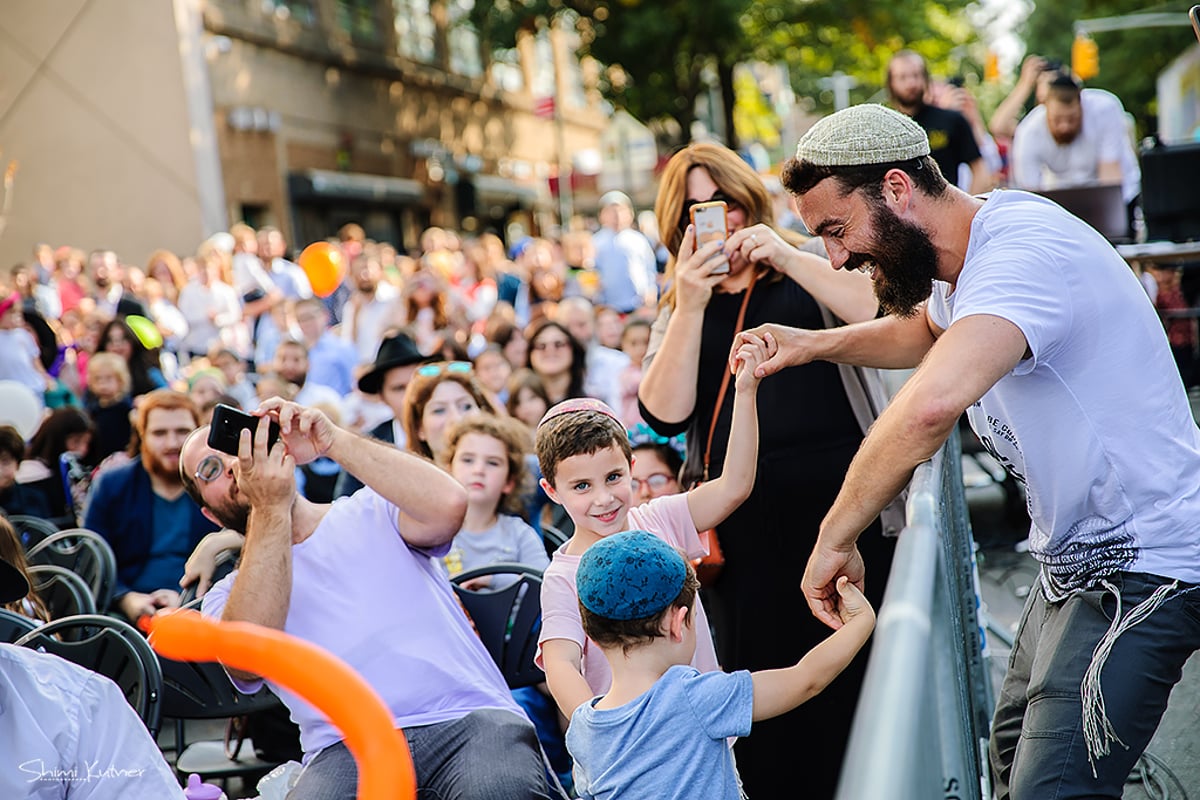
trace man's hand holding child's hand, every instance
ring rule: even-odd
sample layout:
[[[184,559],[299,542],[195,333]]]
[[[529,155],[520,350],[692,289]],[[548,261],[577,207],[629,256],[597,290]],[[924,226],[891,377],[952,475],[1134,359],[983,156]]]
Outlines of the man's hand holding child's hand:
[[[841,599],[836,610],[844,626],[854,619],[862,617],[869,625],[873,626],[875,617],[874,611],[869,602],[855,584],[851,583],[846,576],[842,576],[837,579],[836,588]]]
[[[768,359],[767,346],[763,339],[753,335],[753,337],[743,337],[742,343],[735,352],[733,360],[733,366],[735,373],[735,390],[739,392],[755,390],[761,379],[755,376],[755,370]]]

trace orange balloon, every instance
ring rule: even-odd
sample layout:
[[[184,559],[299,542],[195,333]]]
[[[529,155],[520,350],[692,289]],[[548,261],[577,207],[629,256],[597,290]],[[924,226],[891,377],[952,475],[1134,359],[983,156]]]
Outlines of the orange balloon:
[[[403,732],[395,728],[390,711],[369,684],[345,662],[315,645],[276,630],[244,622],[217,622],[189,609],[143,617],[138,624],[150,632],[150,644],[161,656],[182,661],[219,661],[226,666],[262,676],[290,689],[324,713],[345,735],[345,743],[359,766],[358,800],[416,800],[416,774]]]
[[[333,293],[341,282],[345,271],[345,259],[340,247],[333,243],[321,241],[311,244],[302,251],[298,259],[299,264],[306,274],[315,295],[324,298]]]

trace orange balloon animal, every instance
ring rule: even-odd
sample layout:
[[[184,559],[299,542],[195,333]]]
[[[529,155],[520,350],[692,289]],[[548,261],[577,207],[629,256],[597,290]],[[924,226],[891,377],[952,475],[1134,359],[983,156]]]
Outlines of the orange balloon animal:
[[[345,258],[338,245],[325,241],[313,243],[305,247],[298,258],[298,262],[308,278],[315,295],[324,298],[333,293],[341,282],[344,274]]]
[[[260,675],[288,688],[320,710],[344,733],[346,744],[359,766],[358,800],[390,800],[416,797],[415,773],[404,734],[394,727],[392,716],[379,696],[357,672],[326,650],[281,632],[249,623],[217,622],[188,609],[141,618],[140,625],[150,631],[150,644],[161,656],[182,661],[219,661],[229,667]]]

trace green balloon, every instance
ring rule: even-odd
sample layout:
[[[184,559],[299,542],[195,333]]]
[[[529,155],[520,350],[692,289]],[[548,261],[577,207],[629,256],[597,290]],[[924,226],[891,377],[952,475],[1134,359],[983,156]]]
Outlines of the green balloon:
[[[163,337],[154,322],[147,318],[139,315],[129,315],[124,320],[146,349],[155,349],[163,346]]]

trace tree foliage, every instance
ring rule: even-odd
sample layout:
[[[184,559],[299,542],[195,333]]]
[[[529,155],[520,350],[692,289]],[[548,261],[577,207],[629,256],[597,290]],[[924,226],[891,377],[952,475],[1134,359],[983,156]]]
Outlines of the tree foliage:
[[[934,74],[954,75],[964,71],[980,74],[985,50],[975,33],[979,20],[968,17],[969,0],[833,0],[624,0],[501,0],[491,3],[477,2],[471,20],[489,45],[511,48],[521,30],[532,30],[563,14],[577,21],[583,36],[584,52],[610,67],[602,91],[607,99],[646,121],[668,116],[674,119],[685,139],[693,119],[697,99],[714,79],[724,102],[726,131],[734,131],[734,98],[747,98],[746,86],[735,87],[733,66],[754,60],[786,64],[798,95],[815,98],[815,110],[832,110],[833,97],[819,82],[839,70],[859,80],[851,99],[857,103],[876,97],[883,87],[885,63],[895,51],[908,46],[926,57]],[[738,128],[752,132],[757,125],[742,112]]]
[[[895,0],[886,4],[864,0],[826,1],[785,0],[752,3],[746,22],[748,38],[754,43],[750,57],[766,61],[781,61],[789,66],[797,94],[815,99],[815,110],[833,110],[833,93],[820,82],[839,71],[858,80],[851,94],[852,103],[881,99],[887,62],[896,51],[907,47],[924,55],[934,75],[957,75],[964,71],[980,73],[985,50],[966,11],[969,4],[963,0],[928,2],[921,0]]]
[[[477,2],[471,19],[488,45],[511,48],[521,30],[531,31],[560,15],[576,20],[582,34],[583,52],[609,67],[601,88],[607,100],[647,121],[668,116],[676,121],[685,138],[694,118],[696,99],[715,81],[722,95],[733,101],[732,69],[750,50],[740,19],[751,0],[709,0],[703,3],[680,0],[506,0],[492,4]],[[726,104],[725,129],[732,130],[732,101]]]
[[[1155,99],[1158,73],[1196,41],[1185,14],[1195,0],[1165,2],[1150,8],[1137,0],[1056,0],[1038,4],[1025,22],[1022,31],[1028,52],[1069,63],[1074,21],[1150,12],[1178,12],[1179,27],[1160,27],[1094,33],[1093,37],[1100,49],[1100,74],[1086,83],[1090,86],[1107,89],[1121,98],[1126,110],[1133,114],[1143,132],[1154,131],[1157,106]]]

